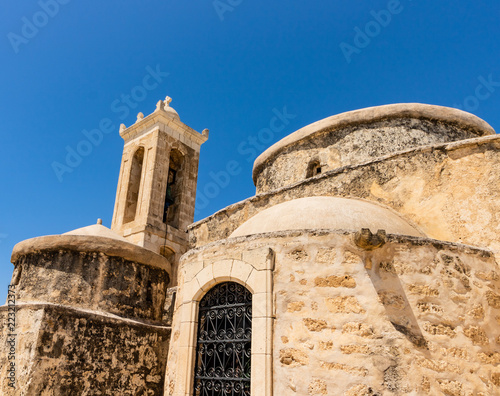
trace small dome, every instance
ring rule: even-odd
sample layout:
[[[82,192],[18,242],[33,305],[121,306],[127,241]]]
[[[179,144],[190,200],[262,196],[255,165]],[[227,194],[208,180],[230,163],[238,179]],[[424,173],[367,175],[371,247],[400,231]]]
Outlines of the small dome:
[[[61,235],[75,235],[96,236],[108,238],[118,240],[124,242],[130,243],[130,242],[110,229],[98,223],[96,224],[80,228],[67,232]]]
[[[320,196],[296,199],[278,204],[264,210],[248,220],[236,229],[230,236],[233,237],[278,231],[308,229],[330,229],[352,231],[358,231],[362,228],[368,228],[373,232],[382,229],[391,234],[397,234],[422,237],[426,236],[395,213],[376,204],[361,200],[333,197]]]
[[[167,106],[169,107],[166,106],[164,110],[164,111],[170,115],[174,118],[178,120],[180,120],[180,117],[176,110],[171,107]]]
[[[157,105],[157,110],[159,105],[163,110],[163,111],[167,113],[174,118],[180,121],[180,118],[176,110],[169,106],[172,101],[172,97],[167,96],[164,101],[160,101]]]

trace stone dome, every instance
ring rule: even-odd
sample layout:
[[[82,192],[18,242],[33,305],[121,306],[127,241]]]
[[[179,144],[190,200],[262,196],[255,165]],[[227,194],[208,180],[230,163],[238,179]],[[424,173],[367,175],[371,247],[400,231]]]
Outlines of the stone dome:
[[[110,229],[104,226],[98,222],[99,223],[88,226],[76,229],[62,234],[63,235],[77,235],[92,236],[109,238],[129,243],[125,238],[119,235]]]
[[[165,106],[164,111],[175,119],[180,121],[180,117],[176,110],[169,106]]]
[[[488,123],[469,113],[457,109],[417,103],[404,103],[372,107],[343,113],[312,123],[285,137],[267,149],[254,161],[253,178],[258,194],[282,188],[318,174],[349,166],[353,166],[375,160],[387,155],[419,147],[495,134],[494,130]]]
[[[376,204],[361,200],[335,197],[319,196],[295,199],[276,205],[264,210],[251,218],[238,227],[230,236],[235,237],[263,233],[289,230],[310,229],[328,229],[352,231],[358,231],[362,228],[368,228],[373,232],[382,229],[391,234],[396,234],[421,237],[425,235],[397,214]]]

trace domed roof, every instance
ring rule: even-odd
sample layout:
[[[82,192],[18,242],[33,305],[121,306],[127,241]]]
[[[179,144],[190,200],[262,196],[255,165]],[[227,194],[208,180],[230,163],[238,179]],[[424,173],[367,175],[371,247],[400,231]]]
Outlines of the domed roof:
[[[169,106],[172,101],[172,99],[171,97],[167,96],[163,102],[162,110],[167,113],[167,114],[180,121],[180,117],[176,110]]]
[[[180,120],[180,117],[176,110],[169,106],[165,106],[164,111],[170,115],[174,118],[178,120]]]
[[[478,136],[492,135],[496,132],[488,123],[473,114],[457,109],[440,106],[416,103],[401,103],[395,104],[371,107],[342,113],[317,121],[298,130],[280,140],[267,149],[256,158],[253,168],[253,177],[254,183],[268,161],[276,157],[286,149],[308,139],[317,134],[328,131],[338,131],[356,125],[375,122],[386,119],[407,119],[412,118],[434,120],[447,124],[455,125]]]
[[[233,237],[279,231],[305,229],[330,229],[352,231],[358,231],[362,228],[368,228],[373,232],[383,228],[387,233],[414,236],[426,236],[395,213],[376,204],[361,200],[335,197],[319,196],[315,197],[300,198],[281,203],[266,209],[251,218],[237,228],[230,236]]]
[[[131,243],[130,242],[110,229],[102,225],[102,222],[99,218],[97,224],[92,225],[76,229],[62,234],[63,235],[75,235],[96,236],[110,238],[124,242]]]

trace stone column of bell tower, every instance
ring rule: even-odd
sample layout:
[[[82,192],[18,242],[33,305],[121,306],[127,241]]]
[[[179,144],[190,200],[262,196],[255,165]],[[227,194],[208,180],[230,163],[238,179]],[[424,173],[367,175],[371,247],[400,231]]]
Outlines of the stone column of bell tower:
[[[179,258],[188,249],[187,226],[193,222],[200,147],[208,138],[208,129],[201,134],[181,122],[178,113],[169,105],[172,99],[168,97],[163,101],[159,101],[154,112],[146,117],[140,112],[137,117],[137,121],[127,129],[123,123],[120,128],[120,136],[125,140],[117,190],[112,225],[111,229],[131,242],[165,256],[172,264],[174,274],[172,281],[176,282],[176,269]]]

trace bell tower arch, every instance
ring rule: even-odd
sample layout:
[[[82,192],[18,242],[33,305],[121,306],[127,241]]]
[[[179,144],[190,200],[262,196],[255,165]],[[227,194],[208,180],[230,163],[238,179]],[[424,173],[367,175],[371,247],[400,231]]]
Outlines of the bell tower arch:
[[[131,242],[160,254],[167,254],[173,268],[173,282],[179,257],[188,249],[187,226],[193,222],[200,148],[208,138],[207,128],[201,134],[181,122],[178,113],[170,106],[171,98],[167,97],[164,101],[159,101],[154,112],[146,117],[139,112],[136,122],[127,128],[123,123],[120,127],[120,135],[124,140],[124,145],[111,229]]]

